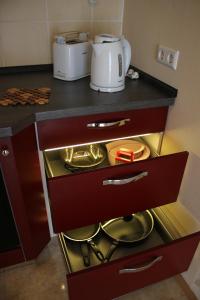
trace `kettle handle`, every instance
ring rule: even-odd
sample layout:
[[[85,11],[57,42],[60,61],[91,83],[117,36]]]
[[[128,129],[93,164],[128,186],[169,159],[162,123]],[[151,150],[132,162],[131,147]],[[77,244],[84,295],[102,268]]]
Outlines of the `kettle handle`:
[[[127,72],[131,61],[131,47],[129,42],[123,37],[121,39],[124,55],[124,68],[125,76]]]

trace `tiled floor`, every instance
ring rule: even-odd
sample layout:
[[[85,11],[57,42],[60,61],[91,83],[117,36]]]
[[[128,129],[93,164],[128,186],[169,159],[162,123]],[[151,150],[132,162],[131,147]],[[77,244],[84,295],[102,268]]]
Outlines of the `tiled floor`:
[[[0,270],[0,300],[64,300],[68,300],[67,291],[67,287],[65,277],[66,272],[65,265],[58,243],[57,238],[53,238],[47,247],[42,252],[37,260],[33,262],[22,264],[4,269]],[[194,300],[195,298],[182,287],[182,286],[176,276],[169,279],[128,294],[116,299],[119,300]],[[76,300],[81,300],[81,297]]]

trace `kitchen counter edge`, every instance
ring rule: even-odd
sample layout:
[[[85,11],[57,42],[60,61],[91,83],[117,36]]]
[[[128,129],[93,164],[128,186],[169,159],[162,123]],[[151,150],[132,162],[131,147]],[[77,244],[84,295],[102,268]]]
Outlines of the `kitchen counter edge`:
[[[19,120],[9,123],[3,125],[2,127],[0,122],[0,138],[10,137],[18,133],[22,130],[35,122],[58,119],[63,118],[97,114],[114,112],[127,111],[136,109],[140,109],[158,107],[169,106],[173,105],[178,92],[176,88],[172,87],[135,67],[131,66],[134,70],[139,72],[141,78],[153,85],[159,88],[164,90],[168,93],[169,97],[167,97],[160,99],[151,100],[151,102],[143,100],[144,101],[135,101],[110,105],[102,105],[81,107],[77,107],[64,109],[58,109],[47,111],[33,112],[21,117]],[[33,66],[27,66],[0,68],[0,75],[19,73],[25,72],[29,73],[34,72],[52,71],[52,65],[38,65]]]

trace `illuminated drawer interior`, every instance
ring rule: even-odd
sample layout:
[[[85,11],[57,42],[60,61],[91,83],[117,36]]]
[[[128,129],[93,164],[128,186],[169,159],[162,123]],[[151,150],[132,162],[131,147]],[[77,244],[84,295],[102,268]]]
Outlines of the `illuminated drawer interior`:
[[[149,158],[151,158],[159,155],[161,148],[162,139],[163,133],[156,133],[152,134],[147,134],[139,136],[131,136],[118,139],[94,142],[91,144],[99,144],[103,150],[105,155],[105,159],[99,164],[95,166],[87,168],[70,168],[70,166],[65,167],[65,163],[60,154],[63,149],[88,145],[90,144],[73,145],[66,147],[65,146],[58,148],[51,149],[47,149],[43,152],[44,154],[44,158],[47,176],[50,178],[70,174],[76,172],[83,172],[88,170],[102,168],[106,167],[110,167],[106,145],[107,144],[114,141],[132,140],[140,142],[147,146],[150,151],[150,155]]]
[[[136,243],[131,246],[120,245],[117,249],[113,254],[110,261],[114,261],[121,258],[139,253],[153,248],[159,246],[165,245],[177,240],[198,232],[200,229],[200,225],[180,203],[176,202],[171,204],[166,205],[150,210],[154,218],[154,228],[149,237],[140,243]],[[69,273],[75,272],[102,264],[96,257],[92,250],[90,253],[90,258],[91,264],[88,268],[84,266],[83,261],[80,250],[80,243],[76,242],[72,242],[65,238],[62,232],[59,236],[61,245]],[[108,252],[112,244],[111,240],[109,239],[101,232],[93,239],[96,244],[104,255]]]

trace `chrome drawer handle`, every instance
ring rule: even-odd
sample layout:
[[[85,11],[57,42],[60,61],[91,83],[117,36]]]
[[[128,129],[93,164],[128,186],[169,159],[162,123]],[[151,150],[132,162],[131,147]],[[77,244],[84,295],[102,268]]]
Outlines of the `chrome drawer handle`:
[[[135,176],[123,179],[111,179],[105,180],[103,181],[103,185],[122,185],[137,181],[148,175],[148,172],[145,171]]]
[[[87,127],[90,128],[99,128],[112,127],[118,125],[118,127],[120,126],[124,126],[126,123],[131,121],[131,119],[127,118],[128,119],[124,119],[112,122],[108,122],[102,123],[103,122],[97,123],[99,122],[95,123],[91,123],[87,124]]]
[[[135,273],[147,270],[148,269],[155,265],[156,263],[160,262],[163,258],[163,256],[160,256],[156,258],[152,261],[140,267],[134,268],[128,268],[119,270],[119,274]]]

